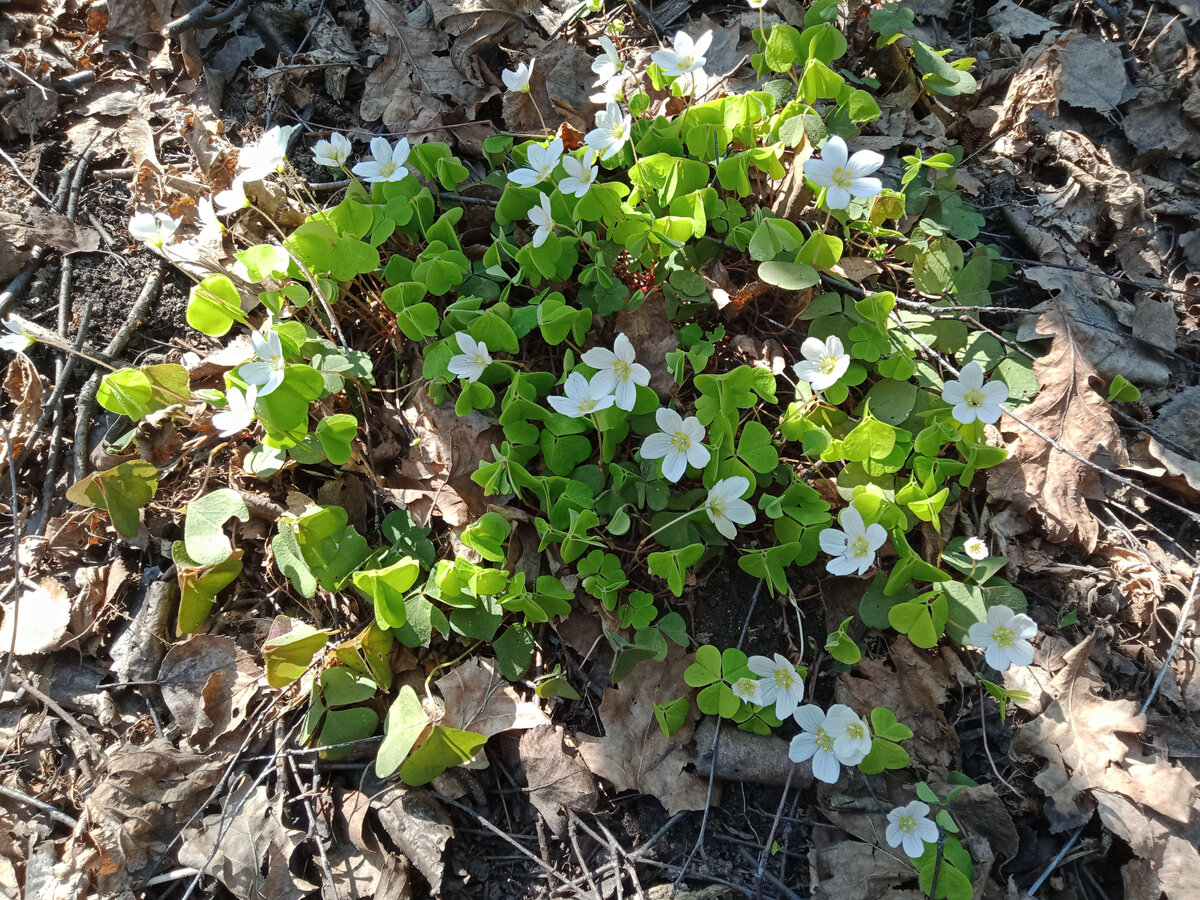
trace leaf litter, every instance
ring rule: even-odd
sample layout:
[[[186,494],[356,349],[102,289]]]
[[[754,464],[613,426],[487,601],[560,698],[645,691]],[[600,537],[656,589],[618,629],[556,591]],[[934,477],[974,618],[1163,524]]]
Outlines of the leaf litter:
[[[1166,263],[1172,249],[1157,238],[1173,227],[1193,271],[1200,256],[1200,192],[1185,170],[1199,155],[1200,92],[1190,10],[1135,8],[1133,24],[1061,4],[1005,2],[970,18],[979,44],[983,93],[961,127],[914,111],[899,90],[874,146],[946,146],[981,131],[979,182],[1010,233],[1009,256],[1068,266],[1019,265],[1028,292],[1053,294],[1012,337],[1049,350],[1034,364],[1043,390],[1022,417],[1103,469],[1126,467],[1199,491],[1194,395],[1174,390],[1194,366],[1196,298],[1112,282],[1101,271],[1184,291],[1198,286]],[[492,131],[499,60],[538,57],[545,63],[532,87],[558,117],[579,127],[589,122],[590,60],[560,32],[565,6],[428,3],[404,10],[373,3],[345,28],[326,10],[304,51],[271,20],[240,13],[227,30],[203,29],[182,39],[178,72],[161,28],[185,9],[131,0],[109,1],[72,16],[62,4],[32,3],[4,26],[5,58],[49,87],[29,91],[10,66],[0,72],[0,134],[36,139],[65,114],[65,146],[124,165],[136,204],[185,205],[204,190],[226,188],[236,147],[196,79],[205,70],[213,94],[236,98],[250,120],[269,107],[341,117],[365,134],[375,125],[477,149]],[[1014,458],[990,480],[991,493],[1017,515],[992,519],[998,534],[1056,573],[1053,591],[1070,597],[1069,566],[1108,566],[1110,589],[1079,594],[1078,619],[1106,623],[1118,642],[1095,651],[1055,597],[1039,611],[1061,654],[1039,658],[1020,684],[1036,693],[1012,738],[1012,756],[993,746],[1004,775],[1031,791],[1015,798],[999,782],[965,790],[955,800],[997,867],[1017,855],[1015,819],[1025,828],[1043,818],[1058,838],[1083,823],[1091,853],[1114,835],[1134,853],[1119,873],[1128,897],[1187,898],[1197,882],[1195,788],[1185,736],[1195,731],[1187,662],[1180,660],[1149,717],[1129,698],[1135,673],[1155,674],[1169,641],[1157,612],[1179,615],[1190,565],[1155,530],[1133,524],[1134,544],[1111,523],[1112,500],[1155,518],[1140,498],[1113,490],[1098,472],[1004,421]],[[110,662],[120,681],[159,682],[169,740],[151,714],[122,700],[108,733],[80,697],[62,709],[80,727],[113,742],[103,767],[69,780],[24,772],[14,788],[72,810],[82,828],[61,846],[39,834],[33,855],[14,845],[0,852],[0,880],[31,893],[58,874],[65,895],[117,894],[167,865],[193,866],[236,895],[301,896],[318,885],[296,873],[295,856],[315,860],[311,822],[277,813],[289,786],[237,775],[212,806],[202,806],[252,725],[260,671],[234,629],[180,640],[167,628],[161,591],[147,592],[127,631],[141,636],[132,660],[110,643],[125,578],[96,571],[76,579],[81,552],[102,550],[121,563],[106,535],[64,515],[55,542],[20,549],[37,568],[36,616],[14,629],[6,613],[0,646],[15,639],[22,666],[83,651]],[[492,734],[518,729],[527,797],[561,839],[568,811],[612,813],[612,791],[642,794],[670,811],[705,808],[708,783],[693,771],[703,752],[690,720],[668,740],[658,729],[652,705],[669,699],[688,658],[679,654],[603,695],[594,716],[604,735],[572,734],[481,660],[439,678],[448,726]],[[487,507],[468,475],[498,437],[491,422],[461,420],[419,399],[396,406],[392,446],[378,446],[368,483],[423,518],[463,525]],[[375,826],[403,856],[369,855],[353,840],[327,849],[338,895],[409,896],[409,864],[435,895],[460,874],[458,845],[471,846],[447,809],[423,789],[381,788],[362,795],[359,840]],[[887,705],[915,724],[914,755],[940,793],[968,743],[954,696],[975,681],[950,654],[930,657],[902,640],[837,677],[836,695],[858,706]],[[821,812],[840,829],[815,828],[808,877],[813,897],[911,897],[911,878],[879,839],[886,804],[850,811],[861,787],[819,792]],[[27,229],[28,208],[10,211],[10,171],[4,169],[3,259],[25,261],[39,243],[86,261],[102,232],[86,226]],[[5,381],[17,447],[32,437],[43,382],[16,357]],[[1144,432],[1109,413],[1104,390],[1117,374],[1145,386]],[[756,17],[741,13],[721,34],[721,74],[735,66]],[[914,4],[924,28],[951,29],[965,52],[971,31],[943,4]],[[24,701],[9,698],[25,743],[49,752],[58,746]],[[531,106],[504,98],[499,124],[517,131],[535,128]],[[653,360],[665,354],[651,322],[637,326]],[[362,88],[355,116],[339,108],[348,81]],[[79,91],[55,82],[78,68],[94,77]],[[976,890],[991,897],[1015,870],[1010,867]],[[128,65],[131,50],[150,60],[150,79]],[[1135,33],[1136,79],[1130,76],[1124,48]],[[1190,547],[1178,523],[1156,522]],[[311,82],[288,69],[301,64],[317,71]],[[47,173],[40,152],[19,160]],[[778,3],[784,16],[803,15],[797,4]]]

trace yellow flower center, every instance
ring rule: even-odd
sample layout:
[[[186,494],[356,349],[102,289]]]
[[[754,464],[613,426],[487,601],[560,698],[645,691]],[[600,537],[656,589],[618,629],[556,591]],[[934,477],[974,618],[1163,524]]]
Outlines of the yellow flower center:
[[[379,169],[381,176],[388,177],[392,175],[396,171],[397,165],[392,161],[381,162]]]
[[[917,825],[917,821],[915,816],[910,814],[900,817],[896,824],[899,830],[907,834],[915,832]]]
[[[691,446],[691,439],[689,435],[683,432],[675,432],[672,436],[670,442],[673,449],[678,452],[685,452],[689,450]]]
[[[983,406],[987,398],[982,391],[978,389],[968,389],[964,395],[964,403],[971,408],[979,408]]]
[[[692,67],[695,62],[695,56],[681,56],[679,59],[679,67],[682,71]]]
[[[597,406],[598,402],[595,398],[587,398],[579,402],[579,409],[581,413],[587,413],[592,411]]]
[[[827,375],[835,373],[838,363],[838,357],[830,355],[823,355],[819,361],[819,368],[822,373]]]
[[[744,677],[737,682],[735,686],[742,695],[751,697],[757,694],[757,680],[748,677]]]
[[[478,368],[486,368],[489,364],[490,361],[488,357],[482,353],[477,353],[473,359],[474,366]]]
[[[865,536],[859,536],[850,541],[848,545],[848,549],[849,555],[858,558],[867,557],[871,552],[868,540]]]
[[[619,381],[628,381],[632,374],[632,364],[625,360],[619,359],[613,363],[613,371]]]
[[[611,129],[611,135],[614,142],[618,142],[624,140],[626,134],[626,130],[623,121],[614,125]]]
[[[848,736],[854,739],[862,739],[865,735],[865,730],[862,724],[858,722],[849,724],[846,728],[846,732]]]
[[[1003,626],[999,626],[994,629],[992,637],[997,646],[1003,648],[1011,647],[1014,643],[1015,639],[1015,634],[1011,629]]]
[[[708,504],[708,508],[714,518],[721,518],[725,516],[727,506],[724,498],[718,497],[710,497]]]
[[[834,186],[845,189],[849,189],[852,185],[853,181],[853,176],[845,169],[839,166],[835,168],[830,177]]]
[[[773,672],[775,685],[782,690],[790,690],[795,682],[795,677],[791,671],[781,668]]]
[[[835,738],[824,729],[824,727],[819,727],[815,735],[815,742],[820,750],[827,751],[832,751],[835,743]]]

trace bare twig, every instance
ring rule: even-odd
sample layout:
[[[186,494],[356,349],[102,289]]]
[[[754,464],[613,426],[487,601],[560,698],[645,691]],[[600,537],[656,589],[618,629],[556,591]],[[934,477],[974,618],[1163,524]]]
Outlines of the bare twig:
[[[1140,712],[1144,715],[1155,697],[1166,674],[1171,668],[1173,658],[1178,650],[1188,626],[1200,579],[1200,567],[1194,574],[1188,596],[1181,610],[1175,634],[1163,664],[1148,695],[1141,708]]]
[[[981,737],[986,756],[996,778],[1019,798],[1025,796],[1005,779],[1000,772],[991,754],[986,731],[987,729],[984,711],[985,699],[986,695],[982,682],[977,682],[979,693],[979,702]]]
[[[24,690],[44,705],[56,713],[98,756],[103,755],[103,747],[79,721],[56,701],[33,684],[29,678],[25,678],[18,675],[14,680],[17,687]]]
[[[1083,829],[1087,823],[1079,825],[1067,841],[1026,893],[1027,897],[1033,900],[1036,892],[1062,860],[1081,835]]]
[[[5,663],[3,679],[0,683],[0,697],[6,693],[9,685],[15,654],[18,631],[18,620],[23,583],[20,556],[20,540],[22,532],[22,524],[20,518],[20,501],[16,476],[16,461],[11,438],[11,433],[7,422],[0,420],[0,433],[4,438],[8,465],[11,494],[10,503],[10,511],[12,531],[12,557],[14,598],[10,614],[12,618],[11,626],[12,630],[11,642]]]
[[[52,819],[74,830],[78,825],[78,821],[49,804],[10,788],[0,785],[0,795],[37,809],[48,814]]]
[[[772,826],[758,859],[754,879],[755,898],[762,898],[762,884],[766,871],[766,867],[783,812],[784,806],[796,768],[794,763],[789,769],[786,781],[783,787]]]

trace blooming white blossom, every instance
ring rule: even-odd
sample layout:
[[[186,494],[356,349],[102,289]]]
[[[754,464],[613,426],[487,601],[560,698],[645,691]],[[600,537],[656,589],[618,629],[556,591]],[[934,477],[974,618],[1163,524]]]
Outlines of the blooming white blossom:
[[[212,423],[222,437],[228,437],[238,434],[247,428],[255,418],[254,408],[257,397],[257,387],[252,384],[244,392],[235,387],[229,389],[226,394],[227,407],[213,414]]]
[[[1029,640],[1037,635],[1037,624],[1028,616],[1003,605],[995,605],[987,609],[987,621],[972,624],[968,630],[968,642],[972,645],[984,649],[987,664],[999,671],[1006,671],[1011,665],[1029,666],[1034,658],[1034,649]]]
[[[636,362],[636,350],[625,334],[621,333],[615,338],[613,350],[599,347],[588,350],[581,356],[582,362],[598,370],[592,380],[599,390],[614,393],[616,406],[623,410],[632,410],[636,402],[636,386],[649,385],[650,373],[646,367]]]
[[[821,158],[811,158],[804,163],[804,175],[817,186],[827,188],[825,203],[830,209],[845,209],[853,198],[868,198],[878,195],[883,188],[880,179],[868,177],[883,164],[884,158],[873,150],[860,150],[848,158],[848,150],[843,138],[836,136],[830,138],[823,148]]]
[[[250,337],[256,360],[243,364],[238,371],[247,384],[258,386],[257,397],[263,397],[275,390],[284,380],[286,369],[286,363],[279,334],[272,330],[267,330],[261,333],[252,331]]]
[[[161,249],[173,236],[180,224],[180,220],[172,218],[167,212],[157,213],[140,213],[133,216],[130,220],[128,228],[130,234],[136,239],[156,248]]]
[[[662,459],[662,474],[668,481],[675,483],[682,477],[688,464],[701,469],[709,462],[710,452],[703,444],[705,429],[696,417],[683,418],[675,411],[666,407],[660,407],[655,414],[660,431],[645,438],[640,449],[643,459]]]
[[[797,378],[811,384],[815,391],[824,391],[834,384],[847,372],[851,359],[845,351],[841,341],[836,335],[831,335],[824,341],[811,336],[802,343],[801,352],[805,359],[792,366]]]
[[[609,36],[602,35],[596,41],[602,49],[602,53],[591,62],[591,71],[598,76],[593,86],[600,86],[611,79],[624,68],[624,64],[620,58],[615,44]]]
[[[969,558],[976,561],[981,561],[987,558],[989,554],[987,546],[982,537],[968,537],[964,543],[964,551]]]
[[[772,658],[760,655],[751,656],[748,661],[748,666],[752,672],[760,677],[760,705],[766,706],[774,703],[776,716],[782,720],[793,713],[804,699],[804,682],[794,665],[785,657],[776,652]]]
[[[455,336],[457,344],[462,352],[451,357],[448,363],[448,368],[451,373],[469,382],[473,382],[479,379],[487,368],[493,362],[486,345],[482,342],[478,342],[468,334],[459,331]]]
[[[767,0],[747,0],[747,5],[752,9],[756,10],[760,10],[765,7]]]
[[[529,84],[535,62],[535,58],[526,63],[519,63],[515,70],[504,70],[501,75],[503,82],[509,91],[520,93],[530,93]]]
[[[962,367],[959,379],[945,382],[941,398],[953,406],[952,413],[955,420],[962,424],[969,424],[977,420],[990,425],[999,419],[1002,411],[1001,404],[1008,398],[1009,388],[1002,380],[985,381],[984,374],[979,364],[973,361]]]
[[[833,785],[838,779],[841,765],[853,766],[859,764],[870,751],[872,743],[867,725],[852,709],[842,704],[834,704],[826,713],[811,703],[798,708],[793,715],[803,731],[792,739],[789,749],[789,759],[798,763],[811,759],[814,778]]]
[[[861,514],[854,506],[847,506],[839,515],[840,530],[829,526],[819,534],[820,549],[834,557],[826,563],[827,571],[835,575],[865,574],[874,563],[877,550],[886,542],[887,533],[883,526],[876,522],[867,527]]]
[[[23,352],[37,341],[25,330],[23,322],[17,316],[10,316],[3,321],[3,327],[11,333],[0,337],[0,349],[15,353]]]
[[[630,138],[632,129],[632,119],[630,115],[622,112],[621,108],[614,102],[609,102],[605,108],[596,114],[595,121],[596,127],[586,134],[585,139],[587,145],[595,150],[601,160],[606,160],[618,153]]]
[[[706,61],[705,55],[714,37],[710,29],[694,40],[682,30],[675,33],[672,49],[659,50],[652,54],[652,61],[658,65],[667,77],[676,77],[688,74],[703,68]]]
[[[394,182],[402,180],[408,173],[405,163],[410,153],[410,145],[407,138],[400,138],[393,148],[384,137],[378,136],[370,141],[371,159],[359,162],[351,169],[352,173],[371,183],[382,182]]]
[[[270,129],[255,143],[240,150],[238,161],[238,169],[246,181],[259,181],[272,174],[284,171],[287,147],[292,135],[299,126],[275,126]]]
[[[214,199],[217,215],[225,216],[250,206],[250,202],[245,192],[245,177],[236,177],[227,189],[216,194]]]
[[[581,159],[570,155],[562,157],[562,163],[566,176],[557,184],[563,194],[570,194],[581,199],[590,189],[598,174],[598,168],[594,165],[595,151],[592,147],[586,147]]]
[[[316,164],[330,168],[342,168],[346,163],[352,150],[351,140],[346,136],[337,132],[332,132],[328,140],[318,141],[313,150],[313,159]]]
[[[710,489],[703,508],[713,524],[722,535],[729,539],[736,538],[736,525],[746,525],[755,521],[755,513],[752,506],[742,498],[749,488],[749,481],[743,476],[734,476],[717,481]]]
[[[542,246],[553,231],[555,226],[549,198],[546,194],[539,194],[539,203],[531,208],[527,214],[530,222],[536,227],[532,239],[532,246],[537,247]]]
[[[748,677],[742,677],[731,685],[732,694],[747,703],[761,706],[766,704],[762,699],[762,681]]]
[[[891,847],[903,846],[904,852],[911,858],[919,858],[924,852],[926,843],[935,843],[939,836],[937,825],[929,819],[930,807],[918,799],[906,805],[895,808],[887,816],[888,823],[885,833],[886,840]]]
[[[625,73],[618,73],[601,84],[599,89],[588,97],[591,102],[604,106],[610,103],[615,103],[624,99],[624,85],[626,78]]]
[[[615,398],[611,392],[611,388],[600,389],[597,385],[597,378],[593,378],[590,382],[579,372],[571,372],[564,385],[564,396],[551,396],[547,400],[556,412],[574,418],[584,417],[608,408],[615,402]]]
[[[194,239],[198,244],[206,244],[219,239],[221,234],[225,231],[225,226],[219,220],[214,209],[214,204],[212,199],[208,197],[201,197],[197,203],[198,217],[201,227],[199,232]]]
[[[563,154],[564,145],[562,138],[556,138],[546,146],[532,145],[528,148],[527,157],[528,167],[516,169],[509,173],[509,179],[520,186],[528,187],[538,183],[552,181],[552,175]]]

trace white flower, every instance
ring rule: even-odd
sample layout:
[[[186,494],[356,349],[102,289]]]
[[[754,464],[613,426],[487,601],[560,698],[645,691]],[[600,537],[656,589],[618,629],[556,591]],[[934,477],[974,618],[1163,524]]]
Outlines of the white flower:
[[[197,207],[199,221],[201,225],[201,229],[194,239],[199,244],[206,244],[219,239],[221,234],[225,231],[225,227],[217,217],[212,199],[208,197],[203,197],[198,200]]]
[[[682,477],[688,464],[701,469],[709,462],[710,452],[702,443],[706,430],[696,417],[683,418],[672,409],[661,407],[656,412],[656,421],[661,431],[645,438],[640,449],[643,459],[662,459],[662,474],[668,481],[675,483]]]
[[[620,151],[631,136],[632,122],[631,116],[623,112],[615,102],[609,102],[605,109],[597,113],[595,120],[596,127],[585,135],[586,144],[598,152],[600,160],[606,160]]]
[[[824,391],[837,382],[847,372],[851,359],[844,349],[841,339],[832,334],[824,342],[814,337],[807,338],[802,345],[801,350],[804,360],[795,364],[793,369],[797,377],[802,381],[809,382],[815,391]]]
[[[588,146],[584,151],[582,158],[578,158],[569,155],[562,157],[562,163],[566,176],[558,184],[559,189],[565,194],[571,194],[578,198],[582,198],[588,191],[598,176],[598,168],[593,164],[595,156],[595,150]]]
[[[173,218],[165,212],[155,213],[140,213],[133,216],[129,222],[128,231],[136,239],[156,248],[161,249],[172,237],[180,224],[179,220]]]
[[[930,807],[917,799],[906,805],[893,809],[887,816],[888,824],[884,835],[890,847],[903,846],[904,852],[911,858],[919,858],[924,852],[926,843],[933,843],[938,840],[939,832],[936,824],[928,818]]]
[[[286,158],[287,146],[293,133],[300,126],[275,126],[267,131],[255,144],[243,148],[239,153],[238,168],[246,181],[258,181],[274,173],[283,171]]]
[[[539,247],[544,244],[548,236],[553,232],[555,225],[550,204],[550,198],[545,194],[539,194],[539,203],[531,208],[527,214],[530,222],[536,226],[532,241],[533,247]]]
[[[984,649],[987,664],[999,671],[1006,671],[1010,665],[1029,666],[1034,658],[1034,649],[1029,640],[1037,635],[1037,624],[1028,616],[1003,605],[995,605],[987,609],[987,621],[972,624],[968,631],[968,643]]]
[[[861,762],[870,751],[872,742],[866,722],[845,705],[835,703],[826,714],[816,705],[808,704],[798,708],[793,715],[803,731],[792,739],[789,749],[789,758],[797,764],[811,758],[814,778],[833,785],[838,779],[841,765],[853,766]]]
[[[561,138],[555,138],[548,146],[530,145],[527,154],[528,167],[516,169],[509,173],[509,179],[520,186],[528,187],[538,183],[552,181],[552,175],[562,156],[564,145]]]
[[[535,58],[528,63],[519,63],[515,70],[504,70],[501,75],[503,82],[509,91],[520,93],[530,93],[529,83],[535,62]]]
[[[315,145],[313,152],[314,162],[319,165],[335,169],[343,167],[346,163],[352,150],[352,145],[349,138],[337,132],[332,132],[328,141],[322,140]]]
[[[666,77],[678,77],[701,69],[706,61],[705,54],[712,42],[713,34],[711,30],[705,32],[695,41],[683,31],[676,32],[671,50],[659,50],[652,54],[652,61],[660,66]]]
[[[3,327],[11,333],[0,337],[0,349],[15,353],[23,352],[37,341],[25,330],[23,322],[17,316],[10,316],[3,321]]]
[[[761,689],[763,682],[749,677],[743,677],[732,684],[731,689],[733,694],[746,703],[762,706],[766,703],[761,699],[762,693]]]
[[[989,554],[987,546],[983,539],[979,537],[969,537],[964,543],[964,550],[968,557],[976,561],[981,561],[987,558]]]
[[[823,148],[821,159],[811,158],[804,163],[804,176],[820,187],[827,188],[825,203],[830,209],[845,209],[850,203],[852,198],[868,198],[878,195],[882,189],[882,184],[878,178],[865,177],[879,169],[884,160],[880,154],[869,150],[860,150],[847,160],[847,146],[842,138],[835,136],[830,138]]]
[[[384,137],[377,136],[370,141],[370,148],[372,158],[358,163],[351,169],[352,173],[371,183],[382,182],[394,182],[402,180],[408,173],[405,163],[410,153],[410,146],[407,138],[400,138],[393,148]]]
[[[602,54],[593,60],[591,64],[591,71],[598,76],[593,86],[599,86],[608,82],[618,73],[623,70],[624,65],[619,56],[615,45],[611,38],[601,35],[596,42],[602,47]]]
[[[767,0],[747,0],[747,5],[752,9],[756,10],[760,10],[765,7]]]
[[[636,362],[636,351],[627,337],[622,333],[616,336],[613,350],[597,347],[587,351],[581,356],[582,362],[598,370],[592,380],[599,390],[615,393],[616,406],[623,410],[632,410],[636,402],[636,386],[649,384],[650,374],[647,368]]]
[[[222,437],[229,437],[244,431],[256,417],[254,408],[257,397],[257,387],[251,384],[244,393],[236,387],[231,388],[226,392],[227,407],[213,414],[212,423]]]
[[[791,662],[779,653],[775,653],[773,659],[762,655],[751,656],[748,661],[748,666],[754,674],[760,676],[760,705],[766,706],[775,703],[775,715],[782,720],[793,713],[804,698],[804,684],[803,680]]]
[[[606,80],[598,91],[588,96],[591,102],[604,106],[624,99],[624,91],[625,73],[619,73]]]
[[[952,413],[955,420],[962,424],[970,424],[977,419],[987,425],[998,421],[1002,411],[1001,405],[1008,397],[1010,388],[1003,382],[997,380],[986,382],[981,367],[975,362],[970,362],[961,369],[959,380],[946,381],[942,393],[942,398],[953,406]]]
[[[736,538],[736,525],[745,525],[754,522],[755,518],[753,507],[741,498],[749,488],[749,481],[743,476],[733,476],[716,482],[710,489],[704,505],[704,510],[713,524],[722,535],[729,539]]]
[[[245,363],[239,369],[240,376],[249,384],[258,386],[258,397],[265,396],[275,390],[284,380],[286,364],[279,335],[274,330],[268,330],[262,333],[252,331],[250,335],[251,342],[257,360]]]
[[[839,519],[842,529],[828,527],[819,534],[820,549],[834,557],[826,563],[827,571],[835,575],[864,574],[874,564],[876,553],[887,539],[887,531],[878,523],[866,526],[861,514],[855,507],[849,506],[840,513]]]
[[[244,187],[245,179],[240,176],[235,178],[227,189],[216,194],[214,198],[217,214],[223,216],[227,215],[250,206],[250,202],[246,195]]]
[[[451,373],[469,382],[473,382],[479,379],[488,366],[493,362],[485,343],[477,342],[468,334],[460,332],[454,336],[462,353],[451,357],[448,363],[448,368]]]
[[[564,385],[564,397],[552,396],[547,400],[556,412],[574,418],[584,417],[608,408],[613,405],[615,399],[610,389],[598,389],[595,378],[590,382],[580,372],[571,372]]]

